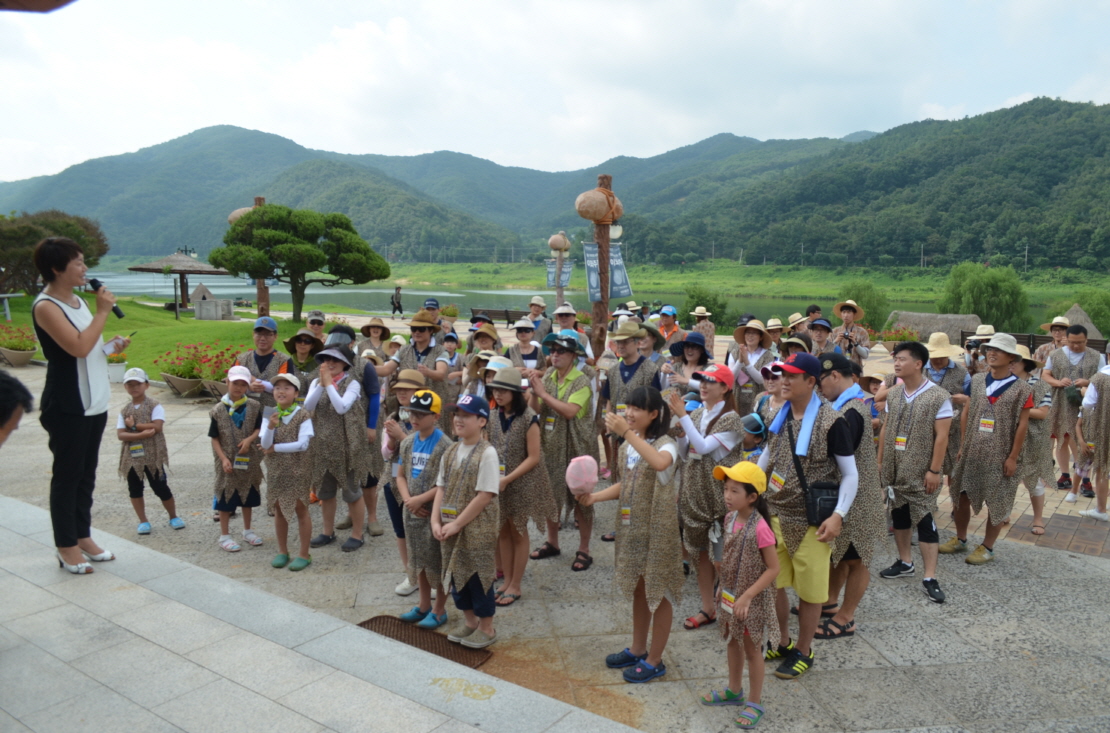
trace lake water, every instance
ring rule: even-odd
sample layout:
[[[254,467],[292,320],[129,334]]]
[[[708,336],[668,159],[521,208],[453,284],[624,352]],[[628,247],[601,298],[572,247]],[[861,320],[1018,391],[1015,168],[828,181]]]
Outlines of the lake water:
[[[510,289],[494,290],[409,286],[402,289],[402,299],[406,313],[414,313],[426,297],[436,297],[441,305],[458,304],[461,316],[468,316],[471,308],[499,308],[526,309],[532,295],[540,294],[547,300],[549,313],[554,308],[555,294],[553,290],[530,291]],[[360,310],[389,313],[392,285],[380,285],[327,287],[311,285],[305,294],[305,310],[316,304],[334,304]],[[149,296],[151,300],[172,302],[176,277],[152,274],[97,270],[90,273],[90,277],[97,277],[116,294],[131,296]],[[815,302],[823,306],[827,317],[834,303],[819,300],[790,298],[730,298],[729,308],[754,314],[763,321],[772,316],[778,316],[785,322],[793,312],[804,313],[806,307]],[[188,286],[192,289],[202,282],[219,298],[242,298],[254,301],[256,289],[241,279],[229,277],[214,277],[206,279],[191,277]],[[683,295],[634,290],[636,300],[661,300],[681,308],[685,299]],[[936,312],[935,303],[892,303],[892,308],[921,312]],[[590,306],[584,291],[566,289],[566,297],[579,309],[589,310]],[[287,285],[279,284],[270,288],[272,302],[291,303],[291,295]],[[1037,307],[1030,310],[1036,320],[1044,316],[1044,307]]]

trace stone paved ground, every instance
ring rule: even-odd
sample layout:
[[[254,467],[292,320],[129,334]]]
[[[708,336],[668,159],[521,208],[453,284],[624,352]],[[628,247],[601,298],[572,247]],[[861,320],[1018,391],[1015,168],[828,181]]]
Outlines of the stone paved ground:
[[[1009,541],[1000,544],[996,563],[975,569],[956,557],[943,557],[939,574],[950,600],[943,606],[932,605],[921,595],[917,580],[874,581],[858,615],[860,632],[852,639],[818,643],[816,668],[796,683],[767,678],[764,699],[769,712],[760,728],[770,731],[871,731],[927,728],[940,731],[1110,730],[1110,629],[1105,608],[1110,601],[1110,560]],[[724,730],[730,726],[728,712],[699,707],[695,696],[723,682],[726,665],[715,627],[689,633],[676,626],[664,658],[670,671],[663,680],[640,686],[627,685],[601,661],[604,654],[627,646],[631,622],[628,602],[612,595],[612,544],[594,543],[595,566],[585,574],[570,572],[571,555],[529,564],[522,600],[496,617],[500,640],[482,671],[634,727],[649,731]],[[178,533],[168,529],[157,505],[148,508],[155,534],[139,539],[124,484],[114,475],[119,443],[105,440],[93,523],[97,528],[343,620],[357,622],[379,614],[403,612],[413,603],[391,592],[402,576],[392,536],[372,538],[360,552],[345,554],[332,547],[316,551],[313,567],[299,575],[271,569],[272,521],[262,514],[255,526],[268,544],[231,555],[218,549],[210,511],[211,452],[206,432],[208,404],[179,400],[158,389],[154,396],[167,404],[172,484],[188,528]],[[43,432],[31,418],[1,450],[0,493],[45,508],[50,465]],[[45,370],[30,367],[18,374],[38,393]],[[698,608],[692,580],[677,616],[686,617]],[[1088,521],[1057,513],[1049,521],[1076,521],[1075,535]],[[614,522],[611,505],[599,510],[602,528]],[[574,548],[576,534],[563,532],[563,548]],[[125,401],[123,389],[115,388],[113,405]],[[505,709],[506,720],[515,721],[521,710]],[[1025,521],[1015,513],[1013,532]],[[892,544],[879,555],[893,558]]]

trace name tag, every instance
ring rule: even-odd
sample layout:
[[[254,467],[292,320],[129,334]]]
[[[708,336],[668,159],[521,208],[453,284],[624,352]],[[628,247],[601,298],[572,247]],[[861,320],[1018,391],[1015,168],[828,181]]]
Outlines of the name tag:
[[[399,462],[394,462],[392,465],[391,473],[394,478],[398,477],[400,473],[401,466]]]
[[[555,424],[555,416],[547,416],[545,419],[545,425],[544,427],[545,431],[553,431]]]
[[[1087,442],[1086,445],[1088,450],[1093,451],[1095,448],[1095,444],[1092,442]]]
[[[295,404],[300,405],[298,406],[303,406],[303,405],[305,401],[305,397],[299,396],[295,398]]]
[[[507,475],[506,470],[506,464],[502,463],[500,464],[499,465],[499,471],[500,477],[504,478]]]
[[[458,515],[457,507],[453,505],[443,505],[441,508],[441,523],[449,523],[455,520]]]
[[[689,460],[701,460],[702,456],[697,452],[695,448],[691,445],[689,448],[689,452],[687,458]]]
[[[630,526],[631,522],[631,506],[622,506],[620,510],[620,520],[622,526]]]
[[[616,405],[616,414],[623,418],[626,412],[626,404],[620,404]]]
[[[989,418],[981,418],[979,422],[979,432],[990,434],[994,432],[996,420]]]
[[[740,390],[742,394],[751,394],[754,392],[754,388],[752,384],[748,383],[749,384],[742,385]]]
[[[234,470],[249,470],[250,460],[249,455],[236,455],[234,459],[233,466]]]
[[[132,442],[129,446],[129,455],[131,459],[139,459],[145,457],[145,449],[141,442]]]
[[[720,610],[723,612],[731,615],[733,612],[732,605],[735,600],[735,594],[729,590],[721,589],[721,597]]]
[[[895,437],[895,443],[894,447],[896,451],[905,451],[907,448],[908,436],[902,436],[900,435]]]
[[[783,489],[785,482],[785,478],[776,472],[772,472],[771,477],[771,485],[777,492]]]

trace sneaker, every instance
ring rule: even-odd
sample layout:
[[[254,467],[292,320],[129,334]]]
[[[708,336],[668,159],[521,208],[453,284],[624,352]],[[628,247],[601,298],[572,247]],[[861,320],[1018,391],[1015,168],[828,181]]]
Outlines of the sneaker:
[[[944,603],[946,599],[946,594],[941,590],[938,580],[934,579],[924,580],[922,584],[922,589],[929,600],[935,603]]]
[[[944,543],[939,546],[938,552],[942,554],[955,554],[968,551],[967,542],[959,540],[959,538],[954,536]]]
[[[777,648],[773,648],[771,640],[767,642],[767,648],[764,655],[765,661],[769,661],[786,658],[794,651],[795,647],[793,640],[789,640],[787,646],[777,645]]]
[[[352,520],[349,515],[340,521],[335,524],[335,529],[340,530],[344,530],[351,529],[353,525]]]
[[[981,565],[986,564],[994,560],[994,555],[993,551],[989,550],[980,544],[965,560],[966,564],[976,565]]]
[[[1090,478],[1084,477],[1081,483],[1081,495],[1085,498],[1095,498],[1095,493]]]
[[[889,568],[884,569],[879,573],[880,577],[887,579],[892,579],[904,577],[913,577],[916,573],[914,565],[905,563],[899,559],[892,564]]]
[[[184,529],[186,525],[183,519],[179,517],[174,517],[169,520],[169,526],[176,530]]]
[[[1104,512],[1100,512],[1095,508],[1084,510],[1079,511],[1080,516],[1091,518],[1105,522],[1110,522],[1110,513]]]
[[[1076,503],[1078,497],[1076,493],[1069,491],[1064,500],[1065,502],[1070,503]]]
[[[408,578],[406,575],[403,581],[395,587],[395,594],[402,596],[407,596],[418,590],[418,585],[410,583]]]
[[[666,666],[662,661],[657,666],[653,666],[646,662],[646,659],[641,659],[634,665],[626,669],[623,674],[625,681],[631,683],[645,683],[651,680],[662,676],[666,674]]]
[[[138,524],[137,531],[138,535],[147,535],[151,534],[152,530],[152,525],[148,522],[143,522]]]
[[[479,629],[475,629],[460,640],[461,645],[468,648],[478,649],[485,648],[493,644],[497,639],[496,631],[492,634],[487,634]]]
[[[808,656],[804,656],[797,649],[793,649],[790,656],[786,657],[783,662],[773,674],[780,679],[796,679],[811,669],[815,661],[814,654],[812,650]]]
[[[409,611],[404,613],[399,616],[400,620],[407,623],[415,623],[419,622],[432,613],[430,609],[427,611],[422,611],[418,605],[413,607]]]
[[[1069,474],[1064,474],[1058,479],[1057,484],[1057,490],[1071,489],[1073,485]]]
[[[468,637],[477,631],[477,628],[471,628],[465,625],[465,621],[460,621],[458,625],[447,633],[447,639],[452,642],[461,643],[463,639]]]
[[[380,536],[384,534],[384,530],[382,526],[378,521],[374,520],[369,522],[367,526],[367,530],[369,535],[375,537]]]

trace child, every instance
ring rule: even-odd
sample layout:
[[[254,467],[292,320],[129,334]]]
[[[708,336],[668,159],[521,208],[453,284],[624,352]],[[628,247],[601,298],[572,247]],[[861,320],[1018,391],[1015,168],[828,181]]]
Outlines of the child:
[[[271,565],[279,569],[288,566],[291,571],[301,571],[313,561],[309,552],[312,524],[308,509],[312,467],[307,455],[314,432],[310,413],[296,403],[301,388],[300,381],[295,375],[283,373],[274,377],[272,393],[278,407],[262,427],[261,442],[267,468],[267,506],[274,511],[274,521],[279,550]],[[295,514],[297,518],[300,548],[300,554],[290,562],[288,547],[288,519]]]
[[[398,406],[394,412],[386,418],[383,424],[384,434],[381,451],[385,463],[384,472],[386,482],[383,492],[394,533],[404,574],[403,581],[394,588],[398,595],[407,596],[417,591],[418,585],[410,582],[408,575],[408,555],[402,502],[396,486],[396,479],[402,469],[400,446],[404,439],[414,431],[408,406],[416,391],[427,389],[426,379],[417,370],[401,370],[392,391],[392,396]]]
[[[718,592],[722,637],[727,640],[729,683],[724,691],[713,690],[700,700],[706,706],[744,706],[734,725],[743,728],[753,728],[759,723],[764,713],[760,703],[764,672],[762,648],[766,638],[773,638],[778,632],[773,585],[779,570],[775,536],[771,528],[767,504],[763,495],[766,490],[766,474],[755,463],[741,462],[731,467],[717,466],[714,470],[715,479],[724,480],[724,499],[729,512],[725,521],[726,546],[721,567],[721,584]],[[749,695],[745,698],[742,686],[745,656],[749,667]]]
[[[1082,463],[1094,474],[1095,505],[1079,513],[1083,516],[1105,522],[1110,521],[1110,515],[1107,511],[1107,499],[1110,492],[1110,414],[1110,366],[1102,368],[1092,376],[1084,395],[1076,428]]]
[[[221,532],[218,545],[227,552],[237,552],[242,548],[231,537],[228,524],[231,513],[242,506],[244,527],[242,535],[245,541],[252,546],[259,546],[264,542],[251,528],[252,509],[261,505],[260,487],[263,477],[261,466],[262,454],[257,443],[262,421],[262,410],[259,402],[246,396],[252,380],[251,372],[245,367],[239,365],[229,368],[227,379],[228,391],[210,411],[211,422],[209,432],[215,458],[216,484],[214,491]]]
[[[670,633],[673,616],[673,603],[678,601],[685,580],[682,562],[682,546],[679,533],[674,475],[677,466],[678,446],[667,434],[670,424],[670,414],[659,391],[652,387],[637,387],[625,396],[625,417],[610,412],[606,418],[606,429],[624,441],[618,450],[616,465],[619,481],[602,491],[578,498],[585,507],[600,501],[620,499],[616,535],[614,584],[633,599],[633,637],[630,647],[606,657],[606,665],[611,668],[626,668],[623,677],[629,683],[643,683],[664,675],[667,670],[661,659]],[[649,629],[652,642],[648,646]]]
[[[1037,536],[1046,534],[1043,514],[1045,499],[1045,487],[1053,484],[1055,477],[1052,452],[1051,425],[1050,420],[1053,396],[1053,390],[1047,382],[1035,375],[1044,364],[1030,357],[1027,346],[1019,345],[1018,350],[1023,358],[1012,363],[1012,372],[1020,379],[1027,382],[1033,389],[1033,407],[1029,412],[1029,421],[1026,438],[1018,461],[1018,472],[1029,495],[1034,514],[1030,533]]]
[[[402,621],[413,623],[422,628],[434,629],[444,625],[448,619],[445,611],[446,597],[441,584],[441,556],[440,547],[431,531],[429,503],[434,500],[436,469],[451,442],[437,425],[442,409],[442,399],[433,392],[425,389],[414,393],[407,406],[414,432],[403,439],[400,445],[401,469],[395,480],[397,490],[404,507],[405,543],[408,550],[407,561],[408,582],[419,587],[419,604],[400,616]]]
[[[169,525],[176,530],[185,528],[185,523],[176,513],[174,499],[167,482],[165,468],[168,464],[168,452],[163,432],[164,409],[158,402],[146,397],[149,381],[145,371],[139,368],[132,368],[125,373],[124,386],[132,400],[122,409],[117,422],[117,436],[122,444],[119,473],[127,480],[130,498],[139,521],[138,534],[147,535],[151,533],[151,525],[146,516],[143,494],[145,476],[149,480],[152,490],[161,501],[169,516]]]
[[[472,648],[484,648],[494,643],[497,637],[493,624],[495,609],[493,591],[496,569],[495,554],[500,511],[496,500],[499,489],[499,469],[496,449],[481,437],[490,415],[488,402],[483,398],[465,394],[459,401],[453,420],[458,443],[449,447],[442,458],[436,483],[436,493],[431,518],[433,536],[441,542],[443,586],[450,588],[457,608],[464,612],[465,620],[447,634],[448,640]]]
[[[528,521],[533,520],[538,528],[546,528],[547,521],[555,521],[558,516],[541,450],[541,433],[538,414],[529,406],[524,392],[527,385],[521,369],[507,367],[500,370],[488,385],[497,405],[495,418],[491,421],[488,432],[490,441],[497,449],[500,462],[500,558],[505,571],[505,583],[497,592],[497,606],[509,606],[521,598],[521,583],[528,559]]]
[[[741,460],[756,463],[765,448],[766,440],[766,426],[759,414],[754,412],[742,418],[741,425],[743,430]]]

